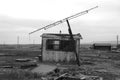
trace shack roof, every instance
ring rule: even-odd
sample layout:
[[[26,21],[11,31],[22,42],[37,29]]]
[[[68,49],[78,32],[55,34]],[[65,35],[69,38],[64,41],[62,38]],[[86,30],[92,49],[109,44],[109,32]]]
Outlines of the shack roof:
[[[97,46],[111,46],[111,44],[109,43],[95,43],[92,45]]]
[[[70,38],[70,35],[68,34],[57,34],[49,33],[45,33],[41,35],[41,37],[46,38],[54,38],[58,39],[65,38]],[[74,39],[82,39],[82,37],[80,33],[76,34],[73,34]]]

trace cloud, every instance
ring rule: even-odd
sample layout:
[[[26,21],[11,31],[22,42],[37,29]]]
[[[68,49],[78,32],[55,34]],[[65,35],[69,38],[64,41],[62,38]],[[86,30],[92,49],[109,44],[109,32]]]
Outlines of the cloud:
[[[49,21],[45,20],[47,21],[43,20],[34,20],[30,19],[32,20],[28,19],[17,19],[7,16],[0,16],[0,38],[1,36],[0,40],[0,44],[1,43],[5,42],[7,44],[11,43],[9,44],[16,44],[17,35],[18,37],[19,35],[21,39],[22,39],[20,43],[27,43],[25,44],[29,43],[29,38],[28,40],[29,36],[29,34],[28,36],[29,32],[30,32],[44,26],[45,25],[49,24],[49,23],[53,21]],[[35,39],[36,39],[37,42],[35,43],[40,43],[39,41],[40,35],[38,34],[39,35],[35,35],[30,38]]]
[[[6,16],[0,16],[0,25],[1,27],[0,31],[5,31],[9,30],[16,31],[17,29],[17,31],[21,30],[19,31],[23,30],[24,32],[24,30],[28,31],[42,27],[50,23],[52,21],[49,21],[45,20],[47,21],[43,20],[34,20],[30,19],[32,20],[28,19],[17,19]]]
[[[83,37],[83,42],[101,40],[114,40],[115,35],[119,35],[120,34],[119,30],[120,30],[119,26],[120,26],[120,1],[118,0],[81,0],[62,0],[58,1],[54,0],[46,0],[42,1],[36,0],[37,1],[29,0],[23,0],[19,1],[13,0],[7,1],[9,0],[3,0],[5,1],[0,1],[0,37],[1,37],[0,41],[4,41],[7,43],[16,43],[16,38],[18,35],[22,39],[21,43],[27,43],[28,41],[28,33],[39,28],[43,27],[56,21],[72,15],[98,5],[99,7],[96,9],[89,12],[89,13],[74,19],[70,21],[70,23],[73,33],[81,33]],[[61,29],[63,33],[68,33],[68,28],[66,22],[55,27],[49,29],[45,31],[43,30],[37,32],[32,35],[31,36],[32,40],[34,39],[39,43],[41,33],[59,33],[59,32]]]

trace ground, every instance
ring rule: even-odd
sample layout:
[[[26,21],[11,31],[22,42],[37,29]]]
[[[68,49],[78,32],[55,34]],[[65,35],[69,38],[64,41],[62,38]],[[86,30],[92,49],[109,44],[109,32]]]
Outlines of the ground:
[[[0,45],[0,76],[3,75],[3,72],[1,72],[6,70],[1,70],[2,69],[6,66],[11,66],[17,69],[21,68],[20,67],[18,67],[22,65],[27,63],[24,63],[16,62],[15,59],[22,58],[30,58],[36,60],[37,60],[37,65],[39,66],[35,67],[26,69],[19,69],[21,70],[28,70],[29,72],[40,73],[45,73],[49,72],[53,70],[57,67],[58,67],[62,70],[67,69],[68,72],[72,71],[74,72],[81,71],[79,72],[88,75],[95,75],[99,76],[104,77],[103,80],[119,80],[120,78],[120,53],[114,53],[110,51],[102,51],[89,49],[88,47],[84,46],[80,49],[79,57],[80,57],[81,66],[79,67],[75,64],[69,64],[59,63],[59,66],[57,66],[58,63],[42,63],[35,58],[39,55],[41,55],[40,45],[22,45],[18,47],[19,46],[13,45],[2,45],[1,47]],[[7,68],[7,70],[10,70],[12,68]],[[2,79],[5,80],[10,80],[8,79]],[[25,78],[26,80],[28,79],[26,78]],[[61,72],[62,73],[65,71]]]

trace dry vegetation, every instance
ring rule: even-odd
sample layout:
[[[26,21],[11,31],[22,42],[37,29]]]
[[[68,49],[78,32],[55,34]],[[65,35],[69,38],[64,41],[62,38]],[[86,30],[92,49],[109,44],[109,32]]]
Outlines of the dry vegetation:
[[[21,58],[26,58],[35,59],[36,56],[40,55],[40,44],[39,46],[37,45],[19,45],[19,47],[16,45],[0,45],[0,68],[1,66],[0,71],[0,80],[35,80],[39,79],[40,80],[41,76],[41,75],[37,73],[31,73],[33,72],[29,71],[29,68],[26,72],[26,70],[19,69],[21,65],[28,64],[29,64],[28,62],[24,62],[20,63],[21,62],[17,62],[14,60]],[[4,67],[6,68],[3,68]]]
[[[41,78],[41,74],[35,73],[29,72],[31,71],[27,71],[16,69],[0,69],[0,80],[35,80],[39,79],[40,80]]]
[[[63,67],[67,67],[68,69],[62,71],[59,75],[63,73],[69,72],[70,73],[79,71],[80,73],[88,75],[94,75],[104,77],[104,80],[115,80],[116,78],[120,78],[120,54],[118,53],[113,53],[109,51],[100,51],[87,49],[89,48],[85,46],[83,47],[82,48],[80,54],[81,66],[80,68],[73,67],[74,65],[71,67],[72,66],[67,66],[64,64],[60,66]],[[30,58],[35,59],[36,56],[40,55],[40,47],[37,45],[31,45],[26,47],[26,46],[19,48],[14,45],[15,46],[8,46],[0,48],[0,66],[12,66],[15,68],[0,68],[0,80],[41,80],[41,76],[43,77],[41,74],[37,73],[33,73],[29,70],[31,69],[19,69],[17,68],[25,63],[22,63],[22,64],[15,61],[15,59],[22,58]],[[51,76],[51,74],[48,74],[49,75],[44,76],[44,77]],[[56,75],[54,74],[52,74],[52,75]]]

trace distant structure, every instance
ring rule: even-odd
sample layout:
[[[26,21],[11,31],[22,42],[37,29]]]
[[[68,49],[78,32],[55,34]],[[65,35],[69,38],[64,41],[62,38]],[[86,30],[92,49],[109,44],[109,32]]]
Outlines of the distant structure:
[[[80,34],[78,34],[78,38],[73,38],[77,35],[73,35],[70,25],[69,20],[73,19],[88,13],[90,11],[96,8],[98,8],[98,6],[96,6],[94,7],[89,9],[78,13],[74,15],[67,17],[61,20],[55,22],[51,24],[45,26],[29,33],[29,35],[34,33],[36,32],[44,29],[45,30],[58,25],[62,23],[66,22],[68,26],[68,30],[69,34],[46,34],[46,36],[44,36],[45,34],[42,35],[43,42],[42,43],[42,53],[43,61],[54,61],[58,62],[60,59],[60,61],[64,61],[64,60],[69,62],[73,56],[75,55],[76,57],[75,56],[77,64],[79,67],[80,65],[79,57],[78,54],[78,50],[76,49],[79,49],[78,46],[80,44],[79,42],[81,38],[82,38]],[[68,55],[68,57],[65,56]],[[69,52],[71,53],[68,53]],[[59,53],[61,54],[58,54]],[[73,54],[74,52],[74,55]]]
[[[17,36],[17,48],[20,48],[19,43],[19,36]]]
[[[71,62],[76,61],[76,57],[73,48],[74,50],[73,45],[75,45],[77,53],[79,53],[80,41],[81,38],[82,40],[82,36],[79,34],[74,34],[73,36],[75,40],[74,44],[71,43],[70,39],[70,35],[68,34],[49,34],[45,33],[41,35],[42,39],[42,61],[58,62],[69,62],[67,63]]]
[[[116,36],[117,40],[117,49],[119,44],[119,42],[118,44],[119,40],[118,41],[119,37],[118,35]]]
[[[111,49],[111,44],[107,43],[94,43],[93,45],[93,49],[98,50],[105,50],[110,51]]]
[[[17,43],[19,46],[19,36],[17,36]]]

